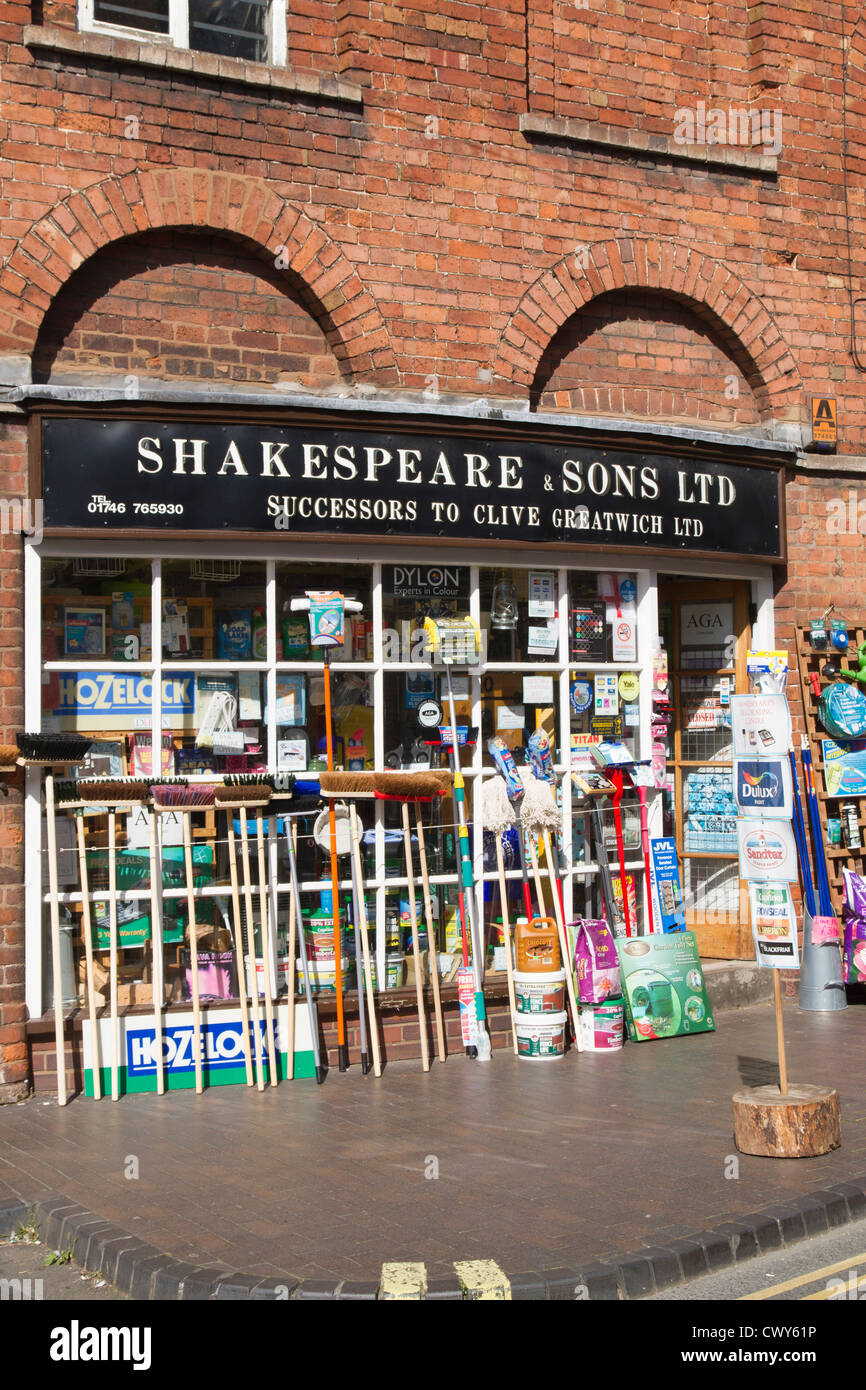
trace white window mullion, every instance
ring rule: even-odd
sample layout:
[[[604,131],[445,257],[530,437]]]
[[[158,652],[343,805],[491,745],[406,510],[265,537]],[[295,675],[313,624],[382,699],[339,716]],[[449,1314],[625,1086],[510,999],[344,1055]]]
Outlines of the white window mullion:
[[[169,38],[176,47],[185,49],[189,48],[189,23],[188,0],[169,0]]]
[[[25,896],[25,1000],[31,1018],[41,1017],[44,1003],[43,990],[42,819],[42,779],[39,767],[26,767],[25,772],[25,845],[24,870]],[[41,678],[41,557],[32,544],[24,543],[25,596],[25,686],[24,721],[27,732],[41,730],[42,693]]]
[[[268,23],[269,30],[268,61],[272,66],[285,67],[287,63],[287,17],[286,0],[271,0]]]

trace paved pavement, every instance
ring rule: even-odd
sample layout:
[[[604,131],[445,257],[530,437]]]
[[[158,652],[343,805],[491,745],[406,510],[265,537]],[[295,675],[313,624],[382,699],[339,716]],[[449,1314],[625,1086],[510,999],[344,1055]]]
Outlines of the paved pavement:
[[[737,1311],[736,1323],[761,1314],[762,1304],[793,1301],[826,1302],[854,1302],[866,1300],[866,1221],[859,1221],[828,1233],[716,1273],[654,1294],[647,1301],[657,1302],[737,1300],[745,1305]]]
[[[735,1155],[730,1097],[740,1086],[776,1081],[774,1017],[768,1005],[723,1014],[717,1034],[627,1046],[620,1054],[575,1056],[539,1065],[499,1053],[489,1065],[454,1056],[424,1076],[418,1064],[393,1064],[379,1082],[354,1067],[346,1076],[333,1072],[321,1089],[309,1082],[289,1083],[261,1095],[237,1087],[99,1102],[79,1098],[63,1109],[41,1100],[0,1108],[0,1200],[34,1200],[46,1192],[62,1194],[176,1258],[198,1265],[216,1263],[260,1277],[377,1280],[385,1262],[421,1261],[429,1277],[453,1275],[454,1261],[493,1260],[509,1274],[613,1257],[690,1235],[796,1195],[866,1174],[866,1007],[821,1016],[786,1008],[790,1079],[838,1086],[843,1102],[843,1146],[834,1153],[812,1160],[774,1160]]]

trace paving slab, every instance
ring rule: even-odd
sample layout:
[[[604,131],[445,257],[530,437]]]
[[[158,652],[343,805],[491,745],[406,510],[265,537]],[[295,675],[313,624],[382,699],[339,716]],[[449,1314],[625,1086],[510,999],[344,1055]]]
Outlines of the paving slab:
[[[776,1026],[769,1004],[724,1013],[717,1033],[627,1046],[618,1055],[573,1055],[561,1062],[533,1064],[499,1052],[489,1065],[454,1056],[425,1075],[416,1062],[389,1066],[381,1079],[333,1070],[322,1088],[311,1082],[287,1083],[261,1093],[241,1087],[127,1097],[116,1103],[76,1098],[65,1109],[41,1099],[0,1108],[0,1205],[52,1200],[57,1222],[81,1208],[132,1237],[115,1245],[116,1257],[139,1242],[152,1260],[155,1250],[214,1279],[234,1273],[280,1284],[308,1281],[307,1298],[346,1283],[349,1297],[365,1297],[386,1263],[422,1262],[432,1297],[452,1297],[455,1262],[492,1261],[509,1276],[593,1269],[631,1262],[619,1281],[624,1297],[671,1276],[673,1251],[684,1270],[730,1262],[753,1244],[740,1228],[744,1218],[764,1211],[763,1227],[793,1239],[861,1207],[866,1154],[866,1007],[821,1016],[786,1007],[789,1075],[795,1080],[838,1086],[842,1103],[843,1145],[820,1159],[774,1160],[737,1154],[732,1139],[732,1094],[774,1068]]]

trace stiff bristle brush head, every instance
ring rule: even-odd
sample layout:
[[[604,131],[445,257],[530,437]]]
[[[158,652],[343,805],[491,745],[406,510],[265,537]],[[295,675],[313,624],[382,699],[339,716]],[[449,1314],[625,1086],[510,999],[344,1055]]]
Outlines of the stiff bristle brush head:
[[[67,733],[21,733],[15,734],[19,755],[26,761],[38,762],[77,763],[83,761],[91,747],[93,740],[80,735]]]
[[[168,779],[151,785],[151,791],[155,805],[161,807],[184,809],[212,806],[214,803],[215,789],[212,784],[191,784],[182,779]]]
[[[255,784],[241,785],[216,785],[214,795],[214,801],[217,806],[227,804],[232,806],[242,802],[256,805],[260,805],[270,801],[272,793],[272,787],[266,782],[260,782]]]
[[[446,794],[452,783],[451,773],[447,770],[424,770],[415,772],[387,771],[373,774],[375,795],[380,799],[411,800],[427,800]]]
[[[322,796],[329,798],[333,797],[372,796],[375,790],[377,774],[370,772],[343,772],[322,772],[318,779]]]
[[[15,763],[19,753],[19,749],[17,745],[0,744],[0,766],[7,767]]]
[[[524,793],[520,803],[520,821],[523,829],[534,834],[560,829],[560,813],[556,805],[551,784],[535,777],[529,767],[519,767],[518,773],[524,785]]]
[[[484,780],[482,788],[482,815],[485,828],[499,836],[515,824],[515,808],[509,798],[506,784],[503,778],[498,775]]]
[[[125,802],[142,802],[148,800],[150,789],[148,782],[132,779],[105,780],[83,780],[73,784],[76,789],[80,800],[96,803],[104,803],[112,801]]]

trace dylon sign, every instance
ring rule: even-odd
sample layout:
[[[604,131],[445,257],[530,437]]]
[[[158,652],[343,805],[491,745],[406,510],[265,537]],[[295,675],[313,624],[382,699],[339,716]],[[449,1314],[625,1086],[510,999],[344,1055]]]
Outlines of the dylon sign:
[[[774,559],[782,556],[779,468],[568,444],[531,434],[494,438],[367,431],[354,422],[346,427],[235,425],[49,418],[43,420],[43,490],[46,528],[253,532],[446,537],[508,542],[574,544],[727,553]]]

